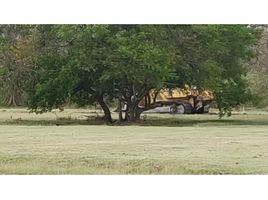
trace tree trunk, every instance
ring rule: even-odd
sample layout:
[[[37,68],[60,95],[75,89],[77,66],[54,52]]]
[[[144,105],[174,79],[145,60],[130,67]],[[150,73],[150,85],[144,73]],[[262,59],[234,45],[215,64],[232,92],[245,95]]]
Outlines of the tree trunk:
[[[160,105],[156,103],[156,98],[158,94],[158,92],[157,91],[154,95],[154,97],[152,100],[149,94],[149,91],[151,90],[147,89],[142,91],[140,91],[138,95],[136,93],[133,88],[133,94],[130,98],[130,96],[124,99],[127,99],[126,105],[127,103],[127,109],[125,113],[126,115],[126,121],[133,122],[140,120],[141,113],[147,110],[152,109]],[[144,107],[139,107],[139,103],[142,101],[144,101]],[[153,99],[153,103],[152,101]]]
[[[133,104],[130,108],[129,115],[129,121],[131,122],[135,122],[136,121],[135,112],[135,108]]]
[[[144,109],[137,107],[135,115],[136,120],[139,120],[140,118],[141,113],[145,110]]]
[[[113,122],[111,115],[110,109],[109,108],[106,104],[103,99],[103,96],[99,96],[98,98],[98,102],[102,108],[104,112],[105,115],[104,118],[106,122],[111,123]]]
[[[140,110],[138,106],[139,102],[140,101],[133,101],[135,102],[131,102],[130,106],[129,104],[128,117],[129,115],[128,121],[133,122],[134,122],[140,119],[140,116],[141,112],[139,112]]]
[[[118,105],[119,119],[120,122],[127,120],[123,118],[123,113],[122,109],[124,105],[123,104],[121,100],[119,98],[118,103]]]

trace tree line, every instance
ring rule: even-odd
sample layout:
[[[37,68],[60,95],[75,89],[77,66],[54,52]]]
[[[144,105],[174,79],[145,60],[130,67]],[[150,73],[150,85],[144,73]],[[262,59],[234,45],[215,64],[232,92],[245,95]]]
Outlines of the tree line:
[[[148,101],[143,108],[138,106],[141,100],[148,97],[151,90],[155,91],[155,98],[160,89],[167,88],[183,87],[186,83],[202,88],[206,88],[213,91],[220,115],[231,114],[232,108],[252,100],[252,93],[248,87],[247,68],[244,63],[249,63],[255,55],[253,46],[257,44],[263,30],[254,26],[238,25],[0,25],[0,82],[2,100],[7,105],[19,105],[23,102],[33,111],[37,113],[47,112],[57,108],[62,109],[67,102],[81,106],[85,106],[98,103],[104,111],[106,122],[113,122],[108,104],[112,100],[117,100],[119,107],[119,120],[134,121],[139,119],[142,112],[157,106],[154,100]],[[126,116],[122,115],[121,105],[126,105]]]

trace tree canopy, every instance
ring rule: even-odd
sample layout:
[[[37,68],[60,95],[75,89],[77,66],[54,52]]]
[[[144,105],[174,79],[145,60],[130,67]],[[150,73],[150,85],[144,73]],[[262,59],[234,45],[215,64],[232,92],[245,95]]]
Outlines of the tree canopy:
[[[104,111],[106,121],[112,122],[110,110],[106,103],[111,99],[117,99],[120,105],[126,104],[126,113],[125,120],[132,121],[139,119],[141,113],[156,106],[155,101],[148,101],[144,108],[140,108],[138,105],[142,99],[147,97],[150,91],[154,90],[156,96],[158,91],[164,88],[182,87],[186,84],[194,85],[200,88],[207,88],[214,92],[215,98],[221,115],[230,114],[232,108],[248,101],[251,96],[247,84],[245,68],[243,64],[253,57],[252,45],[258,42],[260,31],[254,27],[242,25],[40,25],[34,28],[34,40],[35,53],[31,54],[36,65],[35,72],[28,80],[28,107],[36,112],[43,112],[50,111],[55,108],[61,108],[68,102],[74,103],[81,106],[99,103]],[[119,118],[123,119],[120,111]]]

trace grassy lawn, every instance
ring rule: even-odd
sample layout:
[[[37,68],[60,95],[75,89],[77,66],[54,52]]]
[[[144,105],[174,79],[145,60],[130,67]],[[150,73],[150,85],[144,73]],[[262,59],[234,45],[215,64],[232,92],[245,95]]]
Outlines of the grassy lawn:
[[[107,126],[98,120],[91,119],[96,113],[81,109],[69,109],[61,113],[49,113],[42,115],[29,114],[25,109],[0,109],[0,174],[268,174],[268,113],[251,112],[245,115],[236,113],[231,118],[219,120],[217,115],[188,115],[148,114],[145,120],[138,125],[133,124],[128,126],[120,125]]]

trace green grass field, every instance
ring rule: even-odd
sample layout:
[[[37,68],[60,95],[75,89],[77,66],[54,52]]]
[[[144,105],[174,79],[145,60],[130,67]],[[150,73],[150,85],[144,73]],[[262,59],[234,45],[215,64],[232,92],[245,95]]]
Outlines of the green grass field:
[[[109,126],[94,117],[101,115],[84,109],[68,109],[62,113],[55,112],[42,115],[29,114],[26,109],[12,109],[0,108],[0,174],[268,174],[268,112],[250,112],[245,114],[234,113],[233,117],[219,120],[216,114],[193,115],[147,114],[139,124],[117,124]]]

